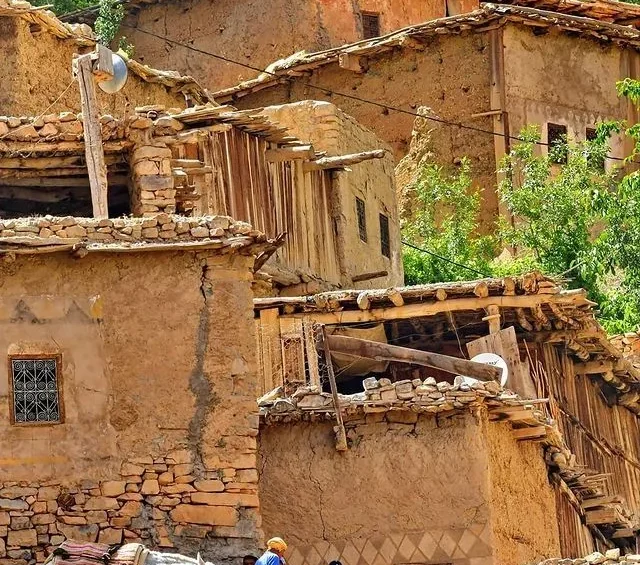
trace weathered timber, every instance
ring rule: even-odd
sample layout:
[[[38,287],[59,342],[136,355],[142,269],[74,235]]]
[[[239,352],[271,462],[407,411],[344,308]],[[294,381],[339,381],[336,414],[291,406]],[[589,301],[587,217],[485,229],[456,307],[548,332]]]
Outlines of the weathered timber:
[[[388,361],[408,363],[435,368],[454,374],[472,377],[482,381],[493,380],[500,380],[502,373],[501,369],[491,366],[441,354],[416,350],[398,346],[350,337],[333,335],[327,337],[329,346],[333,351],[352,356],[369,358],[381,361]]]
[[[365,281],[384,277],[389,275],[388,271],[382,270],[383,271],[378,271],[370,273],[365,273],[353,276],[352,281],[353,283]]]
[[[327,369],[335,412],[338,431],[336,441],[336,450],[341,451],[347,451],[347,441],[338,394],[336,382],[331,355],[331,348],[325,326],[322,329],[322,346],[324,349],[326,356]]]
[[[77,74],[80,90],[83,118],[83,125],[86,161],[92,195],[93,213],[94,217],[103,219],[108,217],[107,190],[107,171],[102,141],[102,134],[99,119],[99,108],[95,88],[95,77],[93,71],[93,54],[77,57]]]
[[[305,162],[304,167],[305,171],[309,171],[325,169],[339,169],[365,161],[375,159],[383,159],[387,151],[383,150],[373,150],[359,153],[332,157],[326,157],[310,162]]]
[[[299,159],[313,159],[315,156],[315,151],[311,145],[300,145],[298,146],[275,149],[268,149],[265,153],[265,157],[268,162],[281,162]]]

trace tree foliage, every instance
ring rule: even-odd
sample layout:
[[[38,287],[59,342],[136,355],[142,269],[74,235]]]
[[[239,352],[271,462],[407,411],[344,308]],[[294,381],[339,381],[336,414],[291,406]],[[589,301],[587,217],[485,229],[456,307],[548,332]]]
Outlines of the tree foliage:
[[[502,164],[501,172],[504,179],[499,186],[500,199],[511,220],[501,219],[492,236],[479,235],[479,195],[472,190],[472,174],[465,160],[457,174],[447,175],[440,167],[425,165],[412,188],[420,205],[412,220],[403,227],[403,237],[414,244],[492,276],[522,273],[535,268],[548,274],[569,278],[573,287],[586,287],[591,298],[600,303],[600,320],[610,332],[628,331],[640,327],[640,174],[636,170],[624,175],[620,167],[605,172],[603,165],[611,135],[621,131],[623,124],[607,123],[598,125],[596,140],[581,142],[565,142],[544,152],[539,150],[540,133],[534,128],[528,128],[520,134],[523,141],[515,145]],[[478,278],[474,273],[415,250],[405,253],[405,268],[408,283],[417,283]],[[618,84],[618,92],[636,103],[640,102],[640,83],[628,79]],[[640,150],[640,125],[634,125],[624,130],[635,142],[634,158]],[[506,250],[496,258],[499,249]]]

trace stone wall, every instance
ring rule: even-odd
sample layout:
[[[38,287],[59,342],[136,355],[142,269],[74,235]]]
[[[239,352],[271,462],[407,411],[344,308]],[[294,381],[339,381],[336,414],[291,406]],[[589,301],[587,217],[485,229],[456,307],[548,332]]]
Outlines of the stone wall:
[[[155,229],[153,236],[170,248],[151,252],[154,241],[86,242],[90,233],[103,234],[83,219],[55,231],[85,228],[84,242],[90,252],[100,245],[102,251],[77,258],[63,252],[23,256],[28,239],[42,244],[39,234],[15,231],[25,235],[0,238],[5,259],[0,262],[0,351],[6,356],[0,367],[0,565],[22,565],[40,558],[65,536],[112,541],[140,539],[150,546],[194,554],[198,550],[210,561],[225,563],[256,549],[261,537],[257,495],[256,444],[258,417],[255,401],[256,373],[251,285],[253,257],[235,253],[233,245],[224,245],[221,250],[173,251],[157,227],[141,227],[151,219],[121,220],[143,230]],[[16,353],[60,355],[59,393],[65,407],[61,424],[12,425],[7,356]],[[128,227],[107,226],[113,236]],[[16,244],[16,254],[7,254],[8,242]],[[66,238],[50,235],[49,243]],[[58,226],[55,219],[45,229]]]

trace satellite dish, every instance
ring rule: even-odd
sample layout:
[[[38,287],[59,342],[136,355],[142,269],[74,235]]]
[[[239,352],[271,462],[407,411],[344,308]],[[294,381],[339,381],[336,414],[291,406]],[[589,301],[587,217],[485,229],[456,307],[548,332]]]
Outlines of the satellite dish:
[[[470,361],[485,364],[497,367],[502,369],[502,374],[500,384],[503,388],[506,385],[508,377],[508,367],[505,361],[499,356],[493,353],[480,353],[472,358]],[[478,380],[465,376],[464,379],[469,384]]]
[[[121,90],[126,83],[128,76],[128,69],[125,60],[119,55],[115,53],[112,53],[113,71],[113,78],[104,81],[98,82],[98,85],[101,90],[109,94],[114,94]]]

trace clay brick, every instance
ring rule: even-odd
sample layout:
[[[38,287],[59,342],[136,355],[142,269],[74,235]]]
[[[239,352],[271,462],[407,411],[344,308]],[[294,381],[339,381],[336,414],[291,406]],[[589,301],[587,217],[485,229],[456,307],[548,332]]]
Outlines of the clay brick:
[[[122,543],[123,531],[122,529],[108,528],[99,532],[98,542],[110,545],[120,544]]]
[[[141,493],[144,495],[154,495],[159,493],[160,491],[158,480],[154,479],[148,479],[143,482],[141,489]]]
[[[142,503],[137,501],[127,501],[120,510],[119,513],[122,516],[134,517],[139,515],[142,511]]]
[[[171,518],[176,522],[217,526],[235,526],[238,520],[238,516],[236,510],[229,506],[217,506],[195,505],[183,504],[176,507],[170,514]]]
[[[124,493],[125,492],[126,482],[124,481],[105,481],[101,486],[101,491],[103,496],[110,497],[114,497]]]
[[[194,485],[197,490],[203,492],[224,492],[224,483],[219,480],[200,480],[194,482]]]
[[[10,546],[27,547],[37,546],[37,534],[35,529],[26,529],[28,530],[9,531],[8,534],[7,544]]]
[[[110,498],[101,496],[97,496],[95,497],[89,498],[85,504],[85,510],[117,510],[119,507],[118,501],[114,498]]]
[[[205,504],[213,506],[234,506],[255,507],[259,507],[259,501],[257,495],[252,494],[208,493],[196,492],[191,495],[192,502],[198,504]]]

